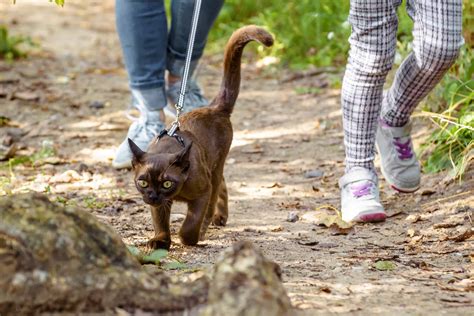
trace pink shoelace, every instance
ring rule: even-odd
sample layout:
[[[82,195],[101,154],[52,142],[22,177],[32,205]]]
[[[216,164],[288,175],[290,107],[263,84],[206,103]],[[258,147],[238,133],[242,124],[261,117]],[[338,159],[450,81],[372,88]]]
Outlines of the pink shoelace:
[[[351,190],[353,195],[357,198],[358,198],[371,194],[372,184],[371,182],[365,182],[364,184],[351,186]]]
[[[411,147],[411,143],[409,139],[405,142],[406,143],[401,142],[400,138],[395,138],[394,143],[394,144],[399,155],[397,156],[402,160],[407,160],[412,158],[413,156],[412,148]]]

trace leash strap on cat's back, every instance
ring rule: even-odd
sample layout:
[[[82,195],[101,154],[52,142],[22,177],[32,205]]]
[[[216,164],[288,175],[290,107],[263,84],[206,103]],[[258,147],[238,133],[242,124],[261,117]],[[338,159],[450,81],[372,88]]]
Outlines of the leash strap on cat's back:
[[[188,44],[185,63],[181,80],[181,84],[178,102],[175,106],[176,112],[176,118],[169,130],[168,133],[169,136],[173,136],[179,126],[179,117],[183,107],[184,103],[186,90],[189,71],[193,49],[199,16],[201,4],[202,0],[195,0],[193,15],[191,26],[190,34],[188,40]]]
[[[169,132],[166,130],[162,130],[159,135],[157,135],[154,142],[156,142],[166,135],[170,136],[171,137],[175,138],[182,147],[185,147],[185,143],[183,138],[179,135],[175,133],[173,135],[169,135]]]

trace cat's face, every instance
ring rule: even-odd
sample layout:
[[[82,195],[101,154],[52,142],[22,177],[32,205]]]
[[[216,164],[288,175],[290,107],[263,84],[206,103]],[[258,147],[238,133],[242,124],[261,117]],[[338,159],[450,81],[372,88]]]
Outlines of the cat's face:
[[[142,195],[144,202],[150,205],[157,206],[170,202],[181,190],[185,181],[186,181],[189,173],[189,155],[191,143],[180,152],[175,154],[158,154],[150,155],[142,151],[131,141],[130,145],[133,155],[132,163],[135,174],[134,182],[137,189]]]

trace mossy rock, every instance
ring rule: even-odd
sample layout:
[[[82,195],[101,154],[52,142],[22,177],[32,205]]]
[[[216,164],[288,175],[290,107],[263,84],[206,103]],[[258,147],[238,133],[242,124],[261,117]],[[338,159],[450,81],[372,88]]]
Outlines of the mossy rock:
[[[152,272],[146,271],[130,253],[119,236],[89,213],[78,208],[64,207],[50,202],[45,195],[31,193],[0,198],[0,315],[39,314],[43,312],[113,312],[118,308],[132,311],[137,309],[159,313],[168,312],[210,315],[284,315],[291,309],[290,301],[281,282],[279,266],[267,259],[248,242],[239,242],[224,252],[210,273],[211,277],[202,276],[187,282],[172,279],[156,269]]]

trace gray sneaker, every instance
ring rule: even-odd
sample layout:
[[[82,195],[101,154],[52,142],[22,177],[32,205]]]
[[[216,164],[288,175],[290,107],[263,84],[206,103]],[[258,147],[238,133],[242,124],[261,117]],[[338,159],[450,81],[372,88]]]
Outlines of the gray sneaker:
[[[133,122],[129,128],[127,135],[124,140],[120,145],[117,150],[115,158],[112,163],[112,166],[116,169],[131,168],[132,153],[129,147],[128,138],[134,141],[137,146],[145,152],[148,146],[148,145],[153,138],[157,135],[165,128],[164,124],[160,121],[152,122],[146,122],[139,120]]]
[[[410,122],[401,127],[390,127],[380,119],[378,126],[376,137],[376,146],[381,158],[381,170],[383,175],[390,186],[397,191],[405,193],[410,193],[419,189],[420,185],[421,172],[419,163],[414,152],[410,134],[412,126]]]
[[[342,219],[347,222],[355,221],[356,222],[375,222],[384,221],[386,218],[386,214],[380,202],[377,176],[373,171],[360,167],[354,167],[339,180],[339,186],[341,190],[341,207]]]
[[[197,83],[193,80],[189,80],[184,103],[183,109],[183,113],[186,113],[198,108],[206,106],[209,104],[208,100],[204,97],[200,88]],[[181,85],[181,81],[180,81],[168,86],[166,93],[168,98],[171,103],[164,109],[166,114],[174,119],[176,116],[176,111],[174,105],[178,102]]]

